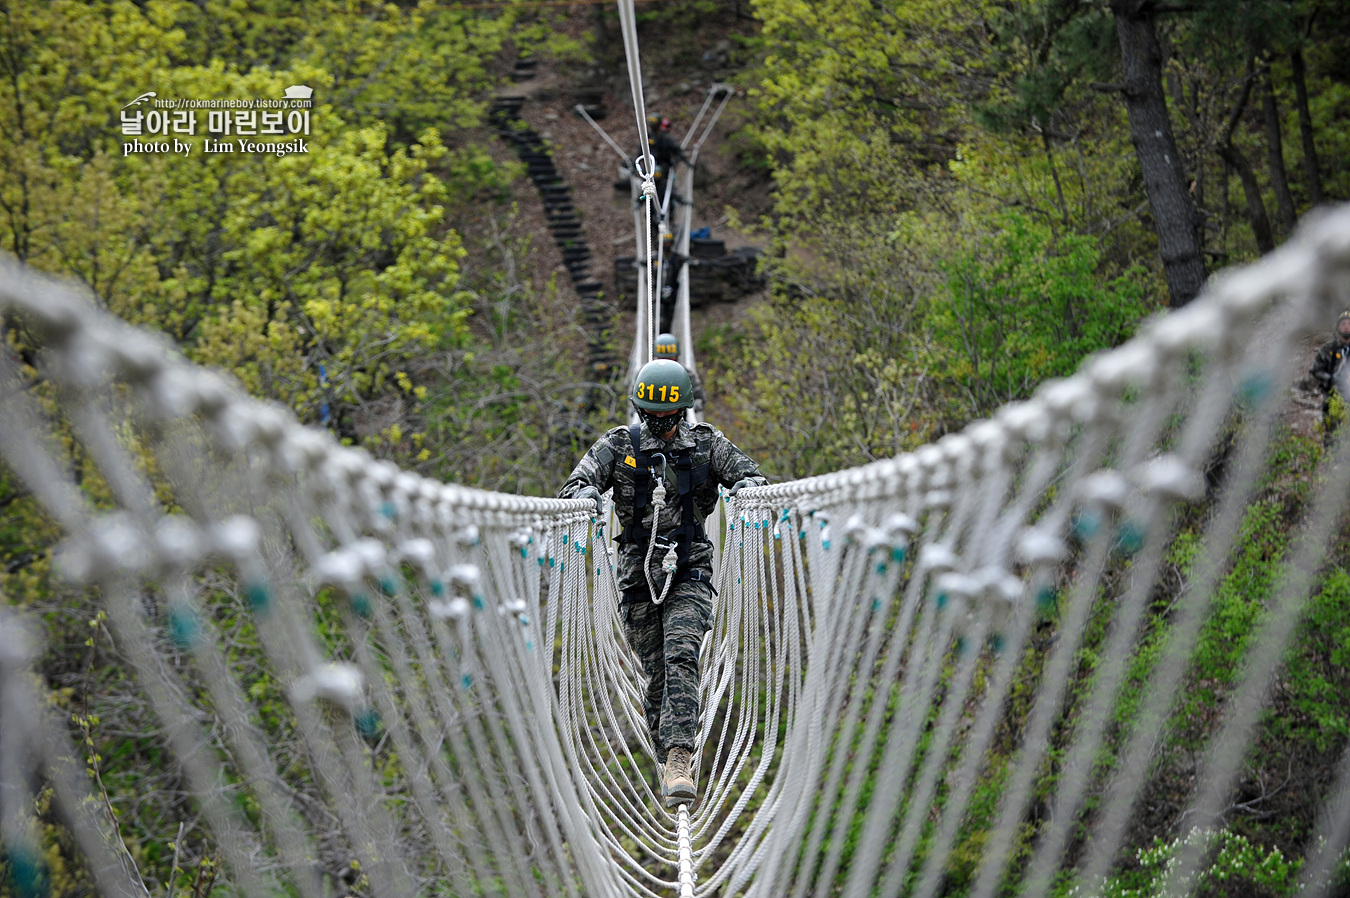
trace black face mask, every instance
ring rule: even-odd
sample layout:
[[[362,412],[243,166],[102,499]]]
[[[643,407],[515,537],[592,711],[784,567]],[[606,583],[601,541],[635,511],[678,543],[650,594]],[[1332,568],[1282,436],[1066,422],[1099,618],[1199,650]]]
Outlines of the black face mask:
[[[642,408],[637,408],[639,418],[653,436],[660,438],[673,427],[677,427],[680,419],[680,415],[660,417],[653,412]]]

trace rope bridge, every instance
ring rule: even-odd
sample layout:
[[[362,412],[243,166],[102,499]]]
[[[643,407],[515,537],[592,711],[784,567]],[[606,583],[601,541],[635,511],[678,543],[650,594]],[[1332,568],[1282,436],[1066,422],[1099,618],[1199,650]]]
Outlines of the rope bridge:
[[[37,382],[8,355],[0,360],[0,454],[65,534],[57,559],[63,577],[95,594],[120,662],[154,716],[138,742],[152,746],[183,792],[182,812],[220,854],[219,880],[240,894],[680,896],[944,895],[956,846],[978,846],[966,893],[1042,895],[1067,872],[1087,895],[1112,872],[1213,598],[1270,455],[1300,336],[1324,327],[1350,296],[1350,208],[1325,213],[1273,256],[1213,281],[1205,296],[1033,396],[915,453],[830,475],[744,491],[725,509],[714,629],[703,642],[700,801],[678,817],[662,809],[640,704],[640,668],[621,637],[607,526],[591,522],[589,501],[522,498],[431,481],[337,444],[91,306],[71,289],[7,262],[0,269],[0,311],[42,342]],[[0,837],[13,886],[23,896],[47,890],[36,800],[45,795],[102,895],[147,895],[163,886],[142,881],[136,857],[56,702],[30,673],[42,651],[43,621],[10,605],[0,606]],[[1350,494],[1329,488],[1314,496],[1196,775],[1186,818],[1203,827],[1180,848],[1161,890],[1182,896],[1196,889],[1282,661]],[[1181,512],[1208,497],[1210,505],[1189,585],[1175,597],[1168,640],[1132,704],[1123,689]],[[1326,894],[1350,836],[1350,754],[1329,787],[1301,875],[1309,895]],[[1070,727],[1061,719],[1080,654],[1090,646],[1098,663]],[[983,839],[962,842],[964,828],[993,791],[992,823]],[[991,747],[1012,726],[1017,750],[1001,770],[986,770]],[[1036,671],[1021,664],[1047,619],[1055,632]],[[1050,797],[1034,795],[1054,736],[1057,782]],[[1340,439],[1324,464],[1350,465],[1350,440]],[[1017,847],[1036,802],[1037,838]],[[1221,468],[1213,463],[1223,438],[1233,446]],[[1113,751],[1109,777],[1095,765]]]

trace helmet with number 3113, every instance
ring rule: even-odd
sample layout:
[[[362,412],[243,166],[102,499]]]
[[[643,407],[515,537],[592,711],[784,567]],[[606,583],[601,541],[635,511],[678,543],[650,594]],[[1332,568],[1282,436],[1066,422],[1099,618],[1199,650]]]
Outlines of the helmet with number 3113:
[[[632,401],[639,409],[658,412],[692,407],[694,403],[693,393],[689,374],[679,362],[667,359],[654,359],[641,368],[636,378],[632,394]]]

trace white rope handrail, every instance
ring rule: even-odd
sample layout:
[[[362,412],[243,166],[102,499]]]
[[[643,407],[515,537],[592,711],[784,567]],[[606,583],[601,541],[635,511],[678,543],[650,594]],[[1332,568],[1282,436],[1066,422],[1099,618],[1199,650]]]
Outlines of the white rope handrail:
[[[636,29],[636,15],[633,0],[617,0],[620,19],[620,29],[623,37],[626,59],[640,146],[642,150],[639,164],[635,169],[641,177],[649,177],[654,173],[655,163],[648,150],[649,140],[647,129],[647,118],[643,93],[643,83]]]
[[[672,814],[659,803],[642,703],[640,666],[622,638],[614,560],[588,501],[508,496],[434,481],[377,461],[243,392],[91,305],[67,286],[0,261],[0,311],[38,351],[38,374],[0,358],[0,457],[64,534],[56,557],[71,603],[105,612],[109,662],[125,666],[127,695],[90,694],[94,708],[133,702],[190,800],[197,841],[219,851],[229,889],[321,896],[357,868],[371,894],[395,896],[505,889],[522,895],[765,896],[942,894],[954,851],[971,861],[971,895],[1038,894],[1064,876],[1089,895],[1113,872],[1165,727],[1255,497],[1278,449],[1274,430],[1298,342],[1345,306],[1350,274],[1350,208],[1325,212],[1269,258],[1213,282],[1201,298],[1018,404],[911,454],[819,477],[743,490],[728,504],[719,548],[714,626],[703,643],[698,802]],[[0,611],[0,835],[24,871],[41,866],[33,795],[44,788],[100,894],[147,895],[141,858],[94,799],[71,739],[32,676],[40,617],[9,606]],[[1350,494],[1315,490],[1222,709],[1182,817],[1205,827],[1220,819],[1259,732],[1269,686],[1295,640]],[[1185,504],[1211,499],[1196,528],[1196,559],[1170,613],[1167,646],[1128,705],[1123,690]],[[1343,750],[1300,875],[1309,896],[1329,894],[1350,838],[1350,749]],[[1177,849],[1165,894],[1191,894],[1206,875],[1205,853],[1218,834],[1201,827]],[[1024,832],[1052,743],[1061,766],[1032,841]],[[983,767],[1005,727],[1018,748],[997,772]],[[1065,690],[1085,649],[1098,659],[1091,682]],[[1340,438],[1315,477],[1350,463],[1350,438]],[[1207,469],[1220,437],[1234,445],[1222,475]],[[983,800],[994,802],[984,832],[962,832]],[[1096,798],[1090,829],[1073,857],[1066,850]],[[1110,778],[1094,767],[1105,751],[1115,759]],[[1006,713],[1015,693],[1027,703],[1015,719]]]

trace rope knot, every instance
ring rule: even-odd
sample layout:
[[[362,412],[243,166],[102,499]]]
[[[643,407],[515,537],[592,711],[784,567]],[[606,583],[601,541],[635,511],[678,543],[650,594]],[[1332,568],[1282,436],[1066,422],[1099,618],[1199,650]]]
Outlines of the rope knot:
[[[659,605],[663,603],[674,583],[674,577],[679,565],[677,548],[671,545],[662,557],[661,567],[664,575],[664,587],[659,591],[652,575],[651,562],[657,546],[660,511],[664,506],[667,493],[663,477],[657,480],[653,488],[651,525],[649,543],[644,563],[644,570],[653,603]]]

